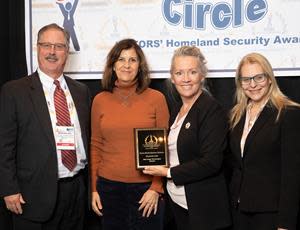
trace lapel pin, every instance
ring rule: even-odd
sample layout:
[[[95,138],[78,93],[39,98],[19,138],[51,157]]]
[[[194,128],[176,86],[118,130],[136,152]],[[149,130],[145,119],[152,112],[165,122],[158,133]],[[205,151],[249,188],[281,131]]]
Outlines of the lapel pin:
[[[189,129],[190,125],[191,125],[189,121],[188,123],[185,124],[185,129]]]

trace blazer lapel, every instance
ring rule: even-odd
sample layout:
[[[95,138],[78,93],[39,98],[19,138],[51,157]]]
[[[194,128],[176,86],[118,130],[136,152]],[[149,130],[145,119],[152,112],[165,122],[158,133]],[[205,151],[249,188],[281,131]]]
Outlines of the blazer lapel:
[[[240,143],[243,132],[243,130],[245,122],[245,117],[246,119],[245,113],[241,118],[240,122],[236,125],[232,132],[231,136],[233,137],[232,140],[232,147],[235,148],[234,153],[238,154],[237,158],[241,160],[240,161],[242,160],[241,153],[241,147]]]
[[[271,108],[267,105],[266,105],[257,119],[255,123],[249,133],[246,140],[244,148],[244,157],[246,156],[247,152],[247,150],[253,141],[255,137],[270,118],[273,118],[274,112],[272,112],[272,108]]]
[[[49,140],[51,147],[55,149],[55,141],[50,117],[46,99],[44,93],[38,74],[36,72],[32,75],[28,77],[31,79],[30,84],[30,94],[33,105],[35,111],[35,115],[36,115],[41,125],[42,130],[43,129],[45,134]]]

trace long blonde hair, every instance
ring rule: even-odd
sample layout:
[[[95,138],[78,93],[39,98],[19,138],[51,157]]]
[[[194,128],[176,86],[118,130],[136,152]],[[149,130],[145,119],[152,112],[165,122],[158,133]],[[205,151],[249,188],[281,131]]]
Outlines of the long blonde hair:
[[[230,113],[230,128],[233,129],[237,124],[240,120],[243,115],[246,111],[247,106],[249,98],[246,96],[239,80],[239,76],[241,75],[241,71],[242,67],[246,64],[256,64],[260,65],[262,69],[266,76],[271,82],[267,96],[269,99],[267,104],[272,107],[276,108],[278,112],[276,120],[277,122],[283,109],[288,106],[295,106],[300,107],[300,104],[297,103],[291,100],[285,95],[281,91],[279,88],[273,72],[272,67],[268,60],[262,55],[258,53],[250,53],[243,57],[240,62],[237,68],[235,78],[236,91],[235,96],[236,105],[232,109]]]

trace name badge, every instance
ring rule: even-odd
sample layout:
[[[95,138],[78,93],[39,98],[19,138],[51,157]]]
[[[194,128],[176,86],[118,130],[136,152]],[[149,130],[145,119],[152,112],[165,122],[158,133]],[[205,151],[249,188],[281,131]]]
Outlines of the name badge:
[[[75,150],[75,130],[74,126],[56,126],[56,145],[57,149],[62,150]]]

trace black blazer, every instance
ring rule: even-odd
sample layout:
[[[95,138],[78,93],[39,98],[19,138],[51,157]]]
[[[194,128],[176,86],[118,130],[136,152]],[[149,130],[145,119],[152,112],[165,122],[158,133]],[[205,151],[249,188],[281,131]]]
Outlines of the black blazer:
[[[227,160],[233,169],[231,178],[230,187],[233,204],[236,208],[239,198],[240,200],[239,208],[243,211],[252,212],[278,212],[278,227],[282,227],[290,229],[294,229],[296,223],[300,192],[299,188],[300,179],[299,175],[300,167],[300,110],[295,108],[289,108],[283,111],[281,116],[278,122],[276,122],[277,110],[267,105],[263,110],[249,133],[245,144],[243,158],[241,158],[241,153],[240,142],[245,121],[245,114],[230,134],[230,143],[231,157]]]
[[[176,185],[184,185],[191,227],[196,230],[211,230],[229,226],[231,222],[229,199],[226,185],[224,177],[221,171],[221,167],[223,158],[223,152],[226,147],[226,138],[228,130],[226,114],[214,99],[205,92],[203,92],[196,101],[188,113],[184,121],[178,136],[177,148],[180,165],[171,168],[171,175],[173,180]],[[177,111],[171,113],[170,126],[172,125],[177,115]]]
[[[9,82],[2,87],[0,105],[0,196],[2,197],[18,193],[21,193],[26,202],[23,206],[23,216],[34,221],[44,221],[48,219],[52,213],[56,203],[58,175],[57,156],[55,142],[52,128],[51,121],[42,86],[37,71],[30,76],[22,78],[18,80]],[[82,137],[87,156],[88,155],[90,107],[91,99],[89,91],[85,85],[65,76],[66,81],[74,102],[78,116],[81,129]]]

